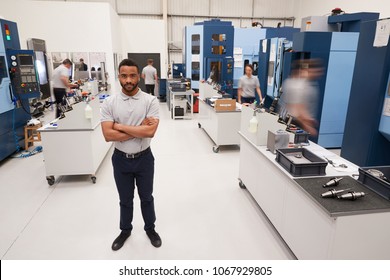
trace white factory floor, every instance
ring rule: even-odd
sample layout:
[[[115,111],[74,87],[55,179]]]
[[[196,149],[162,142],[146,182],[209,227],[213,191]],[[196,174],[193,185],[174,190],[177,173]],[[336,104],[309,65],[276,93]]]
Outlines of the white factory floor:
[[[42,153],[25,159],[11,158],[0,163],[0,259],[7,259],[264,259],[293,259],[294,257],[248,192],[239,188],[237,179],[238,175],[239,153],[238,147],[222,148],[218,155],[212,152],[212,143],[204,131],[198,128],[196,116],[194,120],[171,120],[165,103],[160,103],[161,120],[157,135],[151,145],[156,159],[155,188],[154,192],[157,218],[156,229],[162,237],[163,243],[162,247],[157,249],[152,246],[143,230],[143,223],[137,197],[135,206],[134,229],[131,236],[122,249],[116,252],[111,250],[111,243],[119,233],[119,209],[117,192],[114,182],[110,157],[112,151],[109,152],[97,174],[97,184],[92,184],[88,176],[72,176],[60,177],[52,187],[47,184]],[[72,149],[72,145],[77,145],[76,141],[72,143],[60,143],[64,149]]]

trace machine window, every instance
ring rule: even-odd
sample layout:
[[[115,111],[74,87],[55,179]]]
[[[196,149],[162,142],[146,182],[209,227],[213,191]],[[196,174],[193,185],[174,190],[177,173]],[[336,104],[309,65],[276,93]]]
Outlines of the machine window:
[[[212,54],[221,55],[226,54],[226,50],[225,46],[212,46]]]
[[[220,83],[221,80],[222,64],[220,61],[214,61],[210,62],[210,68],[209,66],[210,71],[209,76],[209,80],[213,83]]]
[[[212,34],[212,41],[218,41],[222,42],[226,41],[226,34]]]
[[[198,62],[192,62],[192,69],[195,70],[200,70],[200,63]]]
[[[0,84],[2,80],[2,79],[8,77],[7,72],[5,61],[5,57],[4,56],[0,56]]]
[[[191,47],[192,45],[192,49],[191,53],[194,54],[200,54],[200,36],[199,34],[195,34],[191,37],[192,42]]]

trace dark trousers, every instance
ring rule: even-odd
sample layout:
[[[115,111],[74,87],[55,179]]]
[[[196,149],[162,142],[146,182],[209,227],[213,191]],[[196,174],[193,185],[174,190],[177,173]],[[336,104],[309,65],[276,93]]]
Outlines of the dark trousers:
[[[248,103],[252,104],[256,99],[257,98],[251,97],[241,97],[241,103]]]
[[[155,85],[153,84],[154,85],[148,84],[145,85],[146,88],[146,92],[149,94],[154,95],[154,93]]]
[[[60,106],[61,104],[64,105],[63,102],[64,100],[64,96],[66,96],[66,89],[62,88],[53,88],[54,98],[55,96],[56,110],[56,118],[58,118],[61,114]]]
[[[114,176],[120,200],[120,229],[124,231],[131,231],[133,227],[132,225],[133,215],[133,202],[135,186],[136,184],[141,203],[141,210],[144,222],[144,230],[146,231],[154,228],[156,219],[154,206],[153,189],[154,167],[154,158],[151,151],[144,154],[137,158],[127,158],[115,150],[112,157],[112,161],[114,172]]]

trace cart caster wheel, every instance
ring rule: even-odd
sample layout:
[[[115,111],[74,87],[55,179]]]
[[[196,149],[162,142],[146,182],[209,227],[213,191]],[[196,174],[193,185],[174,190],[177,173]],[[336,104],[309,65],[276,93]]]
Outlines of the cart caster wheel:
[[[242,189],[246,189],[246,187],[244,183],[240,180],[239,181],[239,187]]]
[[[214,153],[218,153],[219,151],[219,147],[218,146],[214,146],[213,149],[213,150]]]
[[[92,176],[91,179],[94,185],[96,182],[96,178],[97,180],[96,176]]]
[[[200,123],[198,123],[198,128],[201,128],[202,127]]]
[[[53,176],[47,176],[46,178],[48,183],[50,186],[54,185],[55,181],[55,177]]]

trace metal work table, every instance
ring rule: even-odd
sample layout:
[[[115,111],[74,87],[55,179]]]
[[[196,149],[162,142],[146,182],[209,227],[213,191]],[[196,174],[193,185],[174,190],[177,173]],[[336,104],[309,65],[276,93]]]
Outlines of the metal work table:
[[[218,154],[220,145],[239,145],[240,141],[238,134],[240,128],[241,116],[241,112],[240,105],[236,111],[223,111],[217,112],[213,107],[206,103],[203,99],[199,98],[199,113],[198,124],[199,128],[203,128],[216,145],[213,147],[213,151]]]
[[[329,164],[326,169],[326,177],[295,178],[276,162],[275,157],[265,146],[257,146],[244,134],[240,132],[240,153],[239,178],[241,187],[246,187],[281,236],[298,259],[390,259],[390,245],[388,241],[390,234],[390,203],[359,184],[355,184],[351,176],[358,173],[358,167],[352,163],[313,143],[306,148],[320,157],[325,156],[335,162],[348,164],[348,168],[344,169],[334,167]],[[355,190],[363,189],[368,195],[360,200],[354,201],[330,201],[318,197],[319,194],[326,191],[322,186],[323,182],[327,182],[331,177],[340,177],[343,176],[350,177],[341,181],[340,185],[350,186]]]
[[[38,130],[41,134],[46,174],[46,178],[49,185],[53,185],[55,181],[55,176],[70,175],[82,175],[86,174],[91,175],[92,182],[96,183],[96,173],[101,163],[112,145],[112,142],[106,142],[103,136],[100,121],[100,104],[98,96],[95,96],[93,100],[89,103],[93,111],[92,119],[85,119],[85,110],[86,102],[75,103],[72,110],[65,113],[65,118],[54,121],[58,126],[54,129],[50,122]]]
[[[193,117],[193,104],[194,104],[193,100],[194,96],[194,92],[193,90],[189,90],[182,92],[175,92],[171,90],[171,88],[168,89],[169,92],[168,97],[169,95],[168,103],[170,103],[170,107],[172,119],[192,119]],[[177,97],[183,97],[183,100],[185,104],[185,108],[183,108],[185,112],[183,116],[176,116],[175,113],[175,107],[180,104],[178,104],[179,101]],[[190,113],[186,112],[188,107],[190,108]]]

